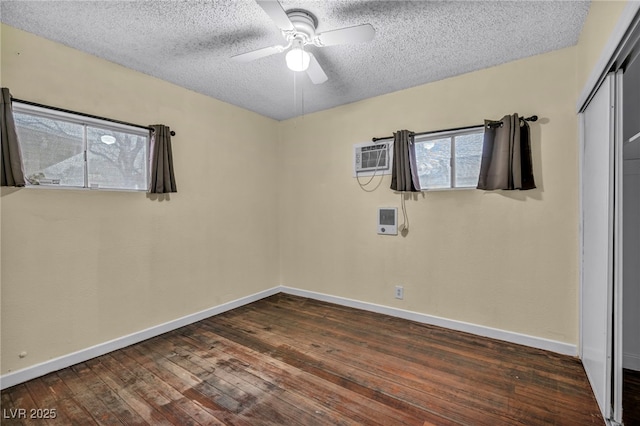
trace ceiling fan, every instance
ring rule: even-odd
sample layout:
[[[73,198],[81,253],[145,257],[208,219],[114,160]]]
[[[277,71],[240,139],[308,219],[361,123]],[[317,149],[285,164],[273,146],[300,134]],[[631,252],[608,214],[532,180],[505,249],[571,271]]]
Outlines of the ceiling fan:
[[[318,22],[316,17],[308,11],[301,9],[284,10],[277,0],[255,0],[258,4],[269,16],[280,30],[288,44],[267,47],[233,56],[232,59],[241,62],[248,62],[274,54],[283,52],[290,48],[285,57],[287,65],[293,71],[305,71],[314,84],[324,83],[328,78],[326,74],[312,53],[304,49],[309,44],[320,47],[352,43],[364,42],[372,40],[375,34],[375,30],[371,24],[364,24],[315,34]]]

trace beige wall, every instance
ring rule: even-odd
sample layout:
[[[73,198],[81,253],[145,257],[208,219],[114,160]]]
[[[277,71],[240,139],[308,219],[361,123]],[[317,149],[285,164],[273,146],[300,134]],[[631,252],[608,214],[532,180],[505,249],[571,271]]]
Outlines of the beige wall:
[[[278,267],[276,122],[261,116],[147,76],[6,26],[2,26],[2,85],[10,88],[14,97],[141,124],[165,123],[177,132],[172,144],[179,192],[162,201],[149,199],[145,193],[1,188],[2,299],[2,374],[113,339],[278,285]],[[22,350],[28,353],[26,359],[17,357]]]
[[[574,76],[575,49],[570,48],[371,99],[281,123],[280,213],[282,276],[285,285],[571,343],[577,340],[577,246],[578,242],[577,153]],[[524,192],[486,192],[474,190],[426,192],[406,202],[411,227],[407,237],[376,235],[376,207],[400,207],[400,196],[390,190],[388,176],[374,193],[363,192],[352,175],[352,145],[405,128],[422,131],[478,124],[485,118],[497,119],[514,111],[524,115],[538,114],[542,120],[532,125],[532,150],[538,189]],[[404,301],[394,299],[393,287],[399,283],[405,287]]]

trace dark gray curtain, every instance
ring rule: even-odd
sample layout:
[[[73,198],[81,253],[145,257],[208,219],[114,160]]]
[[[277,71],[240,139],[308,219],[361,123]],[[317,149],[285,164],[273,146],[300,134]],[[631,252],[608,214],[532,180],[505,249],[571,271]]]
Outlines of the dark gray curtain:
[[[500,122],[485,120],[485,130],[481,166],[477,189],[492,190],[500,189],[507,190],[527,190],[536,188],[533,173],[529,124],[524,120],[519,118],[517,114],[504,116]]]
[[[392,174],[391,189],[396,191],[405,192],[420,192],[420,186],[417,171],[417,164],[414,147],[414,133],[407,130],[401,130],[394,133],[394,155],[392,169]]]
[[[0,103],[0,142],[1,146],[0,177],[0,185],[20,187],[25,186],[21,152],[16,133],[11,102],[12,98],[8,88],[1,88]]]
[[[153,125],[149,127],[152,129],[150,136],[151,140],[150,171],[150,184],[149,193],[166,193],[177,192],[172,155],[170,127],[162,125]]]

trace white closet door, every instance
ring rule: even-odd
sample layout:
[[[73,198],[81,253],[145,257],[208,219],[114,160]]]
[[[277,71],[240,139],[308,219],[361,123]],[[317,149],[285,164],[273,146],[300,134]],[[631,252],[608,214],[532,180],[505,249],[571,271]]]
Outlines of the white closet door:
[[[581,280],[581,353],[583,364],[604,418],[611,418],[611,385],[613,266],[613,162],[615,102],[614,77],[611,73],[599,89],[583,113],[582,213],[582,236],[583,246]]]

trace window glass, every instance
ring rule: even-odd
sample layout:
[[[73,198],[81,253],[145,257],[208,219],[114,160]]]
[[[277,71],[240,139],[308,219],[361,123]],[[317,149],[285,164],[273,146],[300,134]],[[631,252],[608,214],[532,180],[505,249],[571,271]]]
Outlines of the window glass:
[[[148,187],[148,164],[149,140],[147,131],[77,114],[62,112],[52,109],[14,103],[14,118],[19,141],[22,152],[25,175],[28,185],[53,185],[61,187],[75,187],[97,189],[136,190],[146,191]]]
[[[94,127],[87,127],[87,151],[88,157],[87,161],[88,177],[90,186],[102,188],[112,188],[142,190],[146,189],[147,175],[145,148],[148,138],[138,135]]]
[[[450,163],[451,155],[451,142],[449,138],[424,141],[415,145],[418,173],[421,187],[426,188],[449,188],[451,185],[451,167]]]
[[[480,168],[483,144],[483,133],[475,133],[455,137],[455,187],[477,187]]]
[[[18,113],[14,113],[14,119],[22,153],[25,176],[28,182],[33,185],[48,184],[83,187],[85,182],[84,173],[84,130],[82,125],[36,116]]]
[[[425,135],[417,137],[414,146],[421,189],[473,188],[477,186],[480,168],[483,144],[483,127]]]

